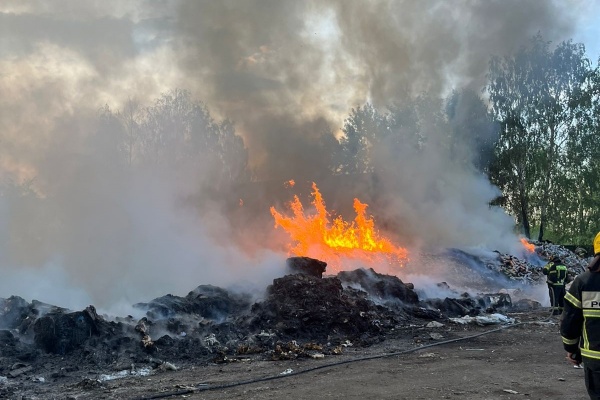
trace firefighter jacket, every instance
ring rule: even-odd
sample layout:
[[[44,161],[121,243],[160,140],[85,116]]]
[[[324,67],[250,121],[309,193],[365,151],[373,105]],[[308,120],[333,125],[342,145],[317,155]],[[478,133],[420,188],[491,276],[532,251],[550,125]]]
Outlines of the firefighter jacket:
[[[561,334],[565,350],[571,353],[577,353],[579,348],[583,357],[589,359],[600,360],[600,273],[596,272],[586,271],[575,278],[573,283],[565,296],[565,306],[561,323]]]
[[[565,285],[568,281],[568,274],[567,267],[559,263],[550,262],[545,266],[542,271],[547,277],[546,281],[549,286],[560,285]]]

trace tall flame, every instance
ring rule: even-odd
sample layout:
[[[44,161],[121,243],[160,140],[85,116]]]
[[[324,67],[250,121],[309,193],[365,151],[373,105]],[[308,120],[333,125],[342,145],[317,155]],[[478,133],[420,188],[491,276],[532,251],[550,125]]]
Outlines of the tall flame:
[[[294,216],[284,216],[273,207],[269,208],[275,220],[275,227],[281,226],[290,236],[293,242],[289,253],[298,256],[307,256],[325,261],[335,270],[341,269],[341,259],[356,259],[369,263],[386,262],[401,265],[409,259],[406,249],[396,246],[388,239],[379,235],[372,218],[366,216],[367,205],[354,198],[354,208],[356,216],[353,222],[344,221],[341,215],[331,220],[331,215],[327,210],[322,196],[316,184],[312,183],[313,206],[317,212],[313,215],[305,215],[303,206],[298,197],[294,195],[294,199],[289,205]]]
[[[531,253],[535,252],[535,245],[531,243],[528,242],[526,238],[520,238],[521,243],[522,243],[526,250],[530,252]]]

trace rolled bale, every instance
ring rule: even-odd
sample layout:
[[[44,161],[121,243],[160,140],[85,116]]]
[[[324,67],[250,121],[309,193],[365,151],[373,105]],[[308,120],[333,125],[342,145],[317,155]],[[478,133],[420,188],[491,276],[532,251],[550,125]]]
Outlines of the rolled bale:
[[[49,313],[42,317],[37,319],[34,325],[34,342],[37,346],[50,353],[61,354],[65,354],[80,346],[93,335],[100,333],[98,327],[99,318],[93,306],[89,306],[85,310],[71,313]]]
[[[314,258],[306,257],[289,257],[286,262],[287,267],[293,274],[300,273],[316,277],[321,279],[326,269],[327,263]]]

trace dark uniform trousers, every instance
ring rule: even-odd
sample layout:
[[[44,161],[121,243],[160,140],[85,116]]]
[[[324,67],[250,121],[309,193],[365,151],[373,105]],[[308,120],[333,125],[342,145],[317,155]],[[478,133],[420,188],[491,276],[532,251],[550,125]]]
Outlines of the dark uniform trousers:
[[[561,319],[561,334],[565,351],[575,354],[580,353],[583,360],[586,387],[591,400],[600,400],[600,273],[587,270],[577,276],[565,296],[564,309]]]
[[[554,315],[560,315],[564,308],[564,297],[566,293],[565,284],[549,284],[548,286],[549,290],[549,294],[551,302],[551,306]]]
[[[585,384],[589,395],[591,400],[600,400],[600,360],[592,360],[586,359],[583,364],[584,366],[585,380]]]

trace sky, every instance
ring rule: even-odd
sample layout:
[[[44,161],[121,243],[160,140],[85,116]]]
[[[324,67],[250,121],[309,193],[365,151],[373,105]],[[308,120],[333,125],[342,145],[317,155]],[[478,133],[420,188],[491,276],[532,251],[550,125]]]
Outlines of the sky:
[[[591,60],[595,62],[600,58],[600,2],[596,1],[590,1],[588,2],[579,2],[574,5],[578,18],[572,36],[573,42],[582,43],[586,46],[586,52]]]
[[[163,93],[179,87],[205,103],[215,117],[232,119],[248,150],[250,163],[261,180],[283,180],[313,176],[324,169],[324,150],[319,141],[323,132],[338,133],[350,109],[369,102],[381,108],[424,91],[443,97],[459,86],[479,90],[484,81],[490,55],[509,54],[538,32],[554,43],[569,39],[584,43],[594,64],[600,54],[598,42],[600,1],[500,0],[479,1],[347,0],[298,1],[286,0],[210,1],[112,0],[2,0],[0,8],[0,181],[21,184],[28,182],[47,207],[43,216],[38,203],[14,202],[5,191],[0,200],[0,298],[16,294],[72,307],[85,306],[88,302],[112,307],[161,295],[166,291],[184,293],[201,283],[228,285],[251,279],[263,284],[275,275],[282,256],[267,249],[250,257],[227,241],[227,219],[217,207],[209,216],[199,216],[179,203],[183,190],[187,195],[204,176],[160,176],[144,170],[125,177],[90,156],[100,151],[89,144],[90,127],[104,105],[120,111],[130,98],[149,106]],[[471,172],[449,168],[449,160],[432,154],[428,162],[409,156],[400,161],[395,154],[379,153],[391,167],[387,209],[379,212],[394,217],[402,214],[415,237],[446,246],[480,246],[508,251],[515,248],[511,217],[486,205],[498,192],[485,179]],[[442,200],[426,196],[433,189],[445,192]],[[215,226],[221,238],[215,243]]]

